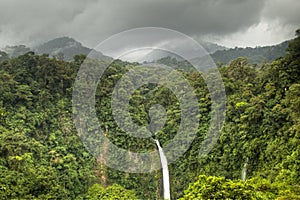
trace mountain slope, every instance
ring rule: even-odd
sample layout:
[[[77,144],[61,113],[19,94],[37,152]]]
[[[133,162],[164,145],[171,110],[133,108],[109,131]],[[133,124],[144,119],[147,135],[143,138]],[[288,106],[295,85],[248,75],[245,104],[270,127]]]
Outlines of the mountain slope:
[[[244,48],[237,48],[225,50],[219,50],[212,54],[211,55],[215,62],[220,62],[226,64],[227,64],[231,61],[239,57],[246,57],[248,58],[250,63],[253,64],[259,64],[264,62],[265,61],[269,62],[272,61],[276,60],[276,59],[285,55],[287,47],[288,47],[288,41],[283,42],[277,45],[261,47],[252,48],[248,47]]]
[[[3,51],[0,51],[0,61],[3,61],[9,59],[9,57],[7,53]]]
[[[169,49],[180,50],[180,52],[184,52],[185,55],[193,55],[193,53],[189,47],[187,46],[185,47],[181,45],[181,46],[172,43],[171,45],[169,44],[165,46],[167,47],[162,47],[162,49],[155,49],[144,56],[140,58],[140,57],[135,60],[131,60],[131,61],[138,62],[154,62],[161,59],[166,57],[175,58],[179,61],[184,60],[180,56],[173,53],[172,52],[163,50],[164,49]],[[226,50],[227,48],[223,46],[221,46],[217,44],[212,43],[203,41],[200,41],[201,46],[209,53],[213,53],[217,51]]]
[[[279,58],[284,56],[286,54],[286,50],[288,46],[289,41],[285,41],[277,45],[251,48],[251,47],[242,48],[226,49],[225,47],[214,52],[209,52],[208,47],[204,47],[210,54],[215,63],[220,63],[227,64],[231,61],[236,59],[240,57],[248,57],[250,64],[260,64],[264,62],[271,62]],[[139,62],[143,61],[150,62],[159,62],[163,59],[164,60],[168,60],[167,57],[170,59],[174,58],[178,61],[182,61],[181,57],[171,53],[164,51],[160,50],[156,50],[151,52],[141,59],[140,58]],[[197,61],[199,63],[205,63],[208,55],[204,57],[199,55],[191,60]],[[220,48],[223,46],[216,45]],[[216,44],[210,43],[212,46]]]
[[[38,54],[47,54],[52,57],[54,57],[54,56],[67,61],[73,60],[73,56],[81,54],[88,55],[92,50],[92,49],[85,47],[79,42],[72,38],[68,37],[61,37],[49,41],[45,43],[34,48],[34,51]],[[95,54],[92,54],[97,56],[97,58],[101,58],[104,59],[109,57],[105,56],[100,52],[95,52]]]
[[[15,46],[7,46],[2,50],[9,56],[7,57],[13,58],[17,57],[26,53],[32,50],[28,47],[24,45],[17,45]]]

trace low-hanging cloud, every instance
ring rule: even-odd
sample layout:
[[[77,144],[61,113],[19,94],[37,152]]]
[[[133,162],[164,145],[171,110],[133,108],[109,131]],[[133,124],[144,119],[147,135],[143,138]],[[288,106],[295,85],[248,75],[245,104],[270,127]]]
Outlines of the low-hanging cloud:
[[[289,7],[293,7],[293,4],[299,6],[298,0],[279,1],[261,0],[192,0],[187,1],[177,0],[151,0],[153,1],[141,0],[112,1],[106,0],[88,0],[84,1],[78,0],[51,1],[31,0],[0,0],[0,45],[4,45],[12,43],[22,43],[32,45],[47,40],[64,35],[73,37],[87,45],[92,47],[101,41],[113,34],[132,28],[148,26],[155,26],[173,29],[195,37],[206,35],[224,36],[247,30],[250,27],[261,22],[262,19],[271,21],[275,13],[279,21],[288,24],[290,23],[298,25],[299,14],[295,14],[300,9],[293,8],[293,12],[287,12]],[[278,13],[281,9],[283,4],[285,9],[282,14]],[[274,4],[269,2],[278,2]]]
[[[300,26],[300,1],[292,0],[286,0],[284,1],[280,0],[268,0],[265,7],[263,11],[263,17],[267,19],[268,20],[278,20],[283,25],[288,25]]]

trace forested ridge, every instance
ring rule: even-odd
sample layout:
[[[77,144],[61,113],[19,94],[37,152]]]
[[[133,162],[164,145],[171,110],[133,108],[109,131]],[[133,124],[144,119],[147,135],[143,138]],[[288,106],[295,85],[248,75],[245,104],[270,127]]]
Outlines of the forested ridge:
[[[169,65],[174,66],[180,71],[194,89],[198,99],[200,123],[196,137],[188,151],[174,163],[169,165],[172,199],[300,199],[300,37],[300,29],[295,39],[290,41],[286,55],[270,63],[266,63],[261,66],[252,66],[246,58],[239,58],[219,67],[225,87],[227,98],[226,120],[220,138],[210,153],[203,157],[199,157],[199,149],[209,126],[211,106],[210,96],[205,82],[198,71],[185,69],[191,68],[187,62],[174,60]],[[72,107],[72,94],[74,81],[81,64],[86,59],[86,55],[76,55],[73,61],[68,62],[42,55],[35,55],[32,51],[23,55],[10,59],[3,54],[0,59],[0,199],[157,199],[161,198],[161,171],[144,174],[131,174],[108,168],[86,150],[78,136],[73,122]],[[101,77],[96,93],[96,111],[103,130],[106,130],[106,136],[117,146],[137,152],[144,152],[156,148],[154,142],[148,139],[130,137],[118,127],[112,116],[110,100],[114,86],[127,71],[139,64],[115,60]],[[161,104],[166,108],[167,116],[166,124],[156,136],[163,146],[174,137],[180,123],[180,107],[175,95],[168,89],[160,85],[148,84],[135,91],[130,101],[130,110],[133,120],[140,125],[146,125],[149,120],[148,111],[152,104]],[[240,180],[243,167],[247,170],[246,181]],[[168,58],[164,63],[168,66]]]
[[[226,64],[235,59],[239,57],[246,57],[249,59],[249,63],[254,64],[260,65],[262,63],[267,62],[271,62],[284,55],[289,43],[290,42],[286,41],[285,42],[272,46],[259,47],[251,48],[250,47],[244,48],[237,48],[237,47],[233,49],[219,50],[210,55],[212,56],[212,57],[216,63],[220,62]]]

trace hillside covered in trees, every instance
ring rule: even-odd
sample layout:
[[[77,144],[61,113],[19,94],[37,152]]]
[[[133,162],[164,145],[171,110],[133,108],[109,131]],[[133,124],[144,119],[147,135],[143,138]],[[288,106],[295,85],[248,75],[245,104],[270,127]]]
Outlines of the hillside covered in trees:
[[[238,47],[231,49],[219,50],[211,54],[212,57],[216,63],[221,63],[228,64],[233,60],[239,57],[246,57],[249,59],[249,63],[254,64],[260,65],[266,62],[271,62],[284,55],[288,46],[289,41],[285,41],[285,42],[275,45],[271,46],[260,47],[250,48],[252,47],[240,48],[236,48]]]
[[[270,63],[266,63],[259,67],[251,65],[248,59],[243,57],[233,60],[228,65],[218,66],[225,86],[227,98],[226,120],[220,138],[211,152],[204,157],[198,157],[199,149],[209,125],[211,110],[211,100],[206,84],[200,73],[194,70],[187,71],[180,68],[189,67],[187,62],[172,60],[171,66],[176,65],[178,69],[193,87],[198,99],[200,125],[196,137],[188,151],[175,162],[169,165],[172,199],[300,199],[300,42],[300,31],[297,31],[297,37],[289,43],[286,55]],[[122,172],[106,167],[99,158],[94,158],[85,148],[79,138],[73,122],[72,105],[73,84],[79,69],[86,56],[82,55],[75,56],[73,61],[68,62],[43,55],[35,55],[33,51],[9,60],[5,52],[0,52],[0,198],[2,199],[161,199],[161,171],[144,174],[133,174]],[[155,144],[150,139],[131,137],[121,130],[113,119],[110,102],[114,86],[121,77],[134,66],[139,64],[115,60],[105,72],[99,81],[95,99],[97,115],[102,127],[106,132],[106,136],[117,146],[137,152],[143,152],[155,149]],[[130,110],[132,118],[138,124],[146,126],[149,120],[148,111],[152,104],[161,104],[166,108],[167,118],[165,126],[156,136],[163,146],[175,136],[181,116],[177,98],[169,89],[160,85],[148,84],[135,91],[130,101]],[[245,182],[240,180],[243,168],[247,173]]]

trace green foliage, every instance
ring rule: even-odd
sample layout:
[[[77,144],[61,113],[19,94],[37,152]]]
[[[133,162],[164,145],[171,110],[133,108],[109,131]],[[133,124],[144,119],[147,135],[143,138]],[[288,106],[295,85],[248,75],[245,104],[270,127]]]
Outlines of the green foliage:
[[[299,192],[293,191],[286,186],[280,185],[275,183],[271,184],[268,180],[259,178],[254,178],[244,182],[240,180],[234,180],[226,179],[223,177],[218,177],[201,175],[196,182],[190,185],[184,192],[184,197],[180,200],[197,199],[231,199],[238,200],[236,199],[244,200],[248,199],[259,200],[259,199],[264,200],[274,199],[278,200],[283,199],[300,199]]]
[[[236,59],[239,57],[246,57],[248,58],[250,63],[258,65],[262,64],[266,62],[271,62],[279,58],[284,56],[286,54],[286,50],[288,46],[288,42],[287,41],[280,44],[272,46],[260,47],[256,47],[252,48],[250,47],[242,48],[238,48],[222,50],[217,51],[211,55],[215,62],[220,62],[226,64],[230,63],[231,61]]]
[[[72,73],[68,74],[70,68],[69,63],[62,62],[29,53],[1,64],[0,75],[1,92],[0,103],[0,166],[1,170],[0,185],[0,197],[7,199],[32,199],[36,198],[43,199],[54,198],[69,199],[67,198],[83,197],[88,188],[88,186],[94,179],[93,168],[96,161],[90,156],[82,157],[86,151],[77,137],[72,122],[71,107],[70,98],[66,98],[67,90],[71,85]],[[52,75],[48,70],[44,73],[45,68],[54,68]],[[61,84],[48,85],[53,81],[57,83],[56,76]],[[43,75],[47,73],[47,79]]]
[[[115,184],[110,186],[105,189],[100,185],[99,184],[95,184],[89,188],[86,198],[92,200],[112,200],[116,199],[123,200],[131,200],[138,199],[136,196],[134,191],[124,189],[122,186]]]
[[[182,198],[187,199],[197,198],[202,199],[224,198],[233,199],[299,199],[300,163],[299,159],[300,151],[300,79],[299,36],[290,42],[287,55],[270,63],[266,63],[260,68],[251,65],[247,58],[237,58],[228,65],[219,67],[226,90],[227,100],[226,120],[220,138],[212,151],[207,156],[199,157],[199,151],[210,123],[211,109],[211,100],[206,84],[200,73],[194,70],[188,62],[169,58],[160,59],[161,63],[172,66],[180,72],[193,88],[198,99],[199,111],[198,118],[200,122],[196,137],[191,146],[176,162],[169,164],[172,199]],[[155,172],[147,174],[131,174],[108,168],[101,162],[101,158],[93,158],[82,144],[73,125],[72,108],[72,86],[78,70],[86,57],[82,55],[75,56],[73,62],[67,62],[29,52],[16,58],[0,60],[0,196],[4,199],[81,199],[87,197],[91,199],[108,198],[123,198],[151,199],[160,198],[161,182],[161,172]],[[156,147],[151,139],[137,138],[130,136],[120,129],[113,118],[111,106],[111,96],[115,86],[122,76],[137,64],[115,60],[104,73],[100,80],[96,93],[96,110],[101,126],[112,143],[124,149],[128,149],[134,152],[153,151]],[[147,126],[150,120],[148,112],[152,105],[161,104],[166,108],[166,124],[156,135],[164,147],[176,134],[179,128],[181,117],[181,109],[178,100],[171,90],[162,85],[149,84],[136,89],[131,97],[129,108],[131,119],[139,125]],[[247,161],[247,179],[245,183],[239,181],[245,161]],[[96,63],[106,64],[106,61],[87,60],[91,69]],[[214,80],[214,71],[207,75],[206,80]],[[218,88],[214,88],[215,95],[220,92]],[[118,92],[122,93],[127,88],[120,88]],[[209,175],[197,178],[201,174]],[[189,186],[184,195],[183,191]]]
[[[189,186],[187,190],[185,190],[185,194],[182,200],[187,199],[242,199],[262,199],[256,193],[254,188],[250,185],[241,181],[235,181],[227,180],[223,177],[216,177],[200,175],[195,183]]]

